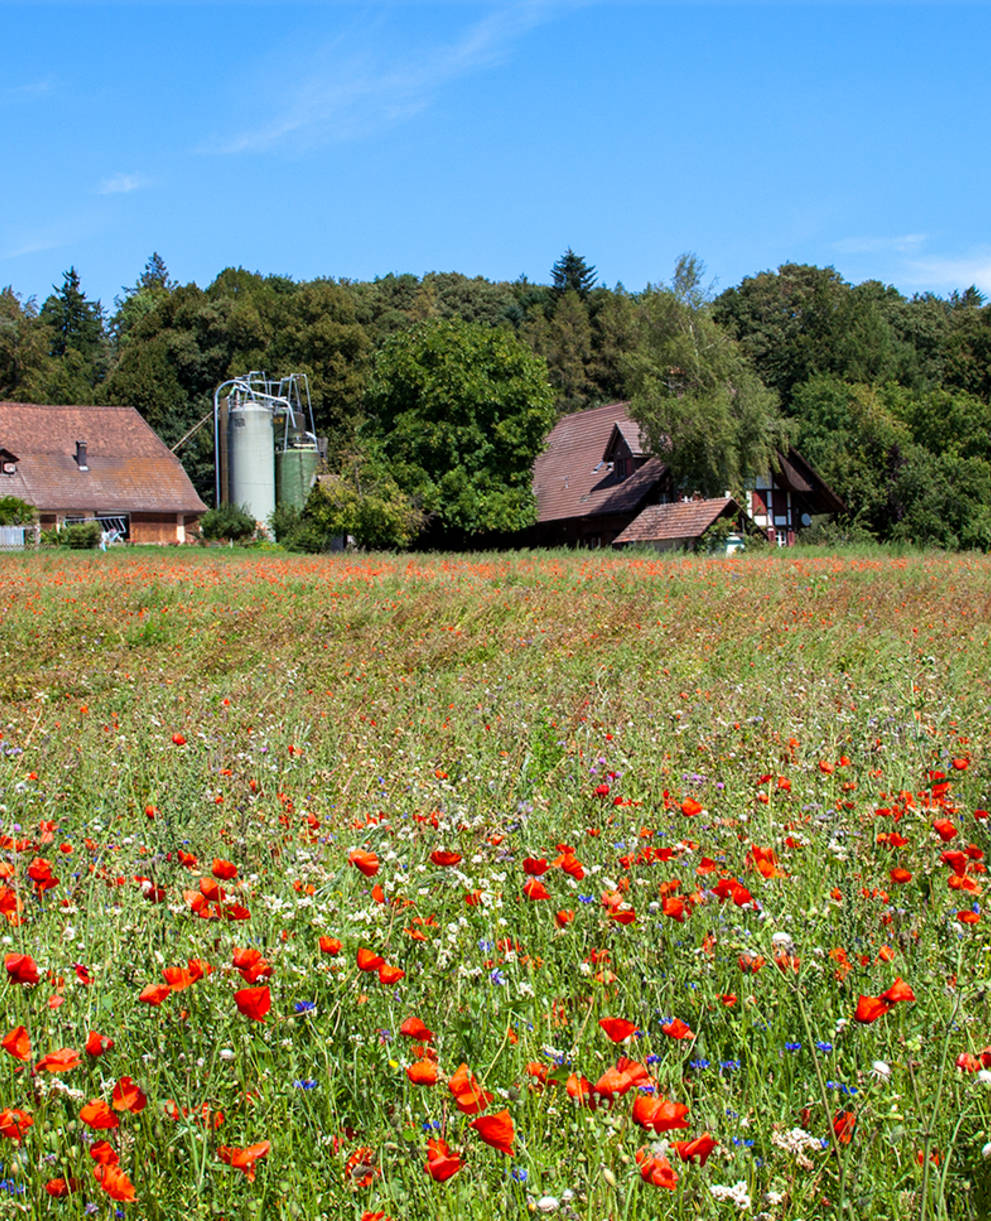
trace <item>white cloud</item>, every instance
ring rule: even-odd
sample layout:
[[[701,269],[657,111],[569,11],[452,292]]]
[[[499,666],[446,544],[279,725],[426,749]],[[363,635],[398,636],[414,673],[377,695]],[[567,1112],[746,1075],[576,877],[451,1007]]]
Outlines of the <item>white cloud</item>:
[[[861,254],[893,253],[908,254],[920,250],[927,240],[927,235],[918,233],[903,234],[905,235],[864,237],[851,237],[842,239],[833,243],[833,247],[837,252],[848,255]]]
[[[374,51],[361,51],[342,62],[336,58],[319,73],[314,71],[297,86],[294,95],[282,112],[265,122],[208,146],[200,151],[231,154],[262,152],[287,143],[306,146],[358,138],[383,127],[397,124],[428,108],[442,86],[503,61],[517,39],[565,7],[574,7],[583,0],[519,0],[494,9],[449,42],[426,47],[396,63],[382,63]]]
[[[58,248],[66,244],[64,240],[44,237],[26,239],[10,247],[0,250],[0,259],[9,260]]]
[[[903,277],[908,284],[923,285],[934,291],[964,290],[973,284],[983,292],[991,294],[991,248],[983,247],[962,255],[936,256],[923,259],[912,260],[906,263]]]
[[[97,188],[97,193],[101,195],[126,194],[143,188],[148,185],[148,179],[143,175],[136,173],[118,173],[103,180]]]

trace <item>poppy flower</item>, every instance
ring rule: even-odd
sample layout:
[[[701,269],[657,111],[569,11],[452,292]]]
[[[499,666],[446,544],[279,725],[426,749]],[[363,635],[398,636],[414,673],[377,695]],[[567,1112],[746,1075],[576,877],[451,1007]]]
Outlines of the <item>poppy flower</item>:
[[[617,1043],[621,1042],[630,1037],[638,1028],[634,1022],[621,1018],[607,1018],[600,1019],[599,1024],[610,1040]]]
[[[141,992],[138,997],[139,1001],[154,1006],[159,1006],[171,995],[172,991],[171,987],[167,984],[147,985]]]
[[[95,1166],[93,1174],[97,1182],[112,1199],[123,1202],[132,1202],[136,1200],[136,1189],[124,1171],[117,1164],[108,1164]]]
[[[555,922],[559,929],[563,929],[574,920],[574,909],[562,909],[555,913]]]
[[[528,857],[523,860],[523,868],[525,873],[530,876],[538,877],[544,874],[549,868],[548,861],[544,858],[536,858]]]
[[[217,1149],[219,1159],[232,1167],[242,1171],[250,1183],[255,1180],[255,1163],[261,1158],[267,1156],[271,1148],[271,1143],[267,1140],[244,1148],[223,1146]]]
[[[534,901],[548,900],[551,896],[544,884],[537,878],[532,878],[523,887],[523,892],[527,899]]]
[[[407,1067],[406,1074],[410,1082],[415,1085],[422,1085],[431,1086],[437,1083],[438,1077],[438,1070],[436,1064],[429,1060],[418,1060]]]
[[[92,1144],[89,1149],[90,1157],[96,1162],[103,1165],[114,1164],[118,1164],[120,1159],[116,1151],[110,1143],[106,1140],[100,1140]]]
[[[896,977],[894,984],[880,994],[880,999],[891,1005],[900,1002],[913,1002],[917,999],[912,989],[901,977]]]
[[[405,977],[405,971],[397,966],[383,963],[378,972],[379,981],[384,985],[390,986],[398,982]]]
[[[425,1168],[427,1172],[435,1181],[440,1182],[446,1181],[461,1169],[464,1164],[459,1154],[451,1151],[446,1141],[440,1138],[430,1138],[427,1143],[427,1160]]]
[[[348,860],[353,865],[366,877],[372,877],[377,873],[380,867],[380,862],[376,853],[356,848],[349,853]]]
[[[82,1107],[79,1118],[86,1125],[96,1130],[107,1130],[117,1128],[120,1122],[118,1117],[108,1104],[101,1100],[93,1100]]]
[[[840,1111],[835,1116],[833,1122],[833,1131],[839,1143],[848,1145],[851,1141],[856,1127],[856,1118],[853,1112],[847,1111]]]
[[[901,867],[897,867],[890,870],[889,875],[891,882],[895,884],[906,884],[912,880],[912,873],[906,869]]]
[[[187,740],[182,734],[177,732],[172,735],[172,743],[178,746],[184,746]]]
[[[374,1162],[375,1153],[372,1148],[363,1146],[352,1152],[348,1158],[344,1168],[344,1178],[355,1187],[365,1188],[371,1186],[375,1178],[381,1174]]]
[[[639,1150],[636,1155],[636,1160],[640,1167],[641,1180],[672,1191],[677,1187],[678,1176],[665,1156],[648,1154],[647,1150]]]
[[[48,1195],[54,1198],[64,1198],[81,1189],[82,1183],[78,1178],[70,1177],[69,1179],[61,1178],[54,1178],[45,1182],[45,1190]]]
[[[336,956],[340,954],[342,948],[342,944],[340,940],[336,938],[327,936],[320,936],[318,943],[321,952],[330,956]]]
[[[717,1146],[717,1142],[707,1131],[692,1140],[671,1142],[679,1157],[683,1161],[697,1162],[700,1166],[704,1165],[709,1156]]]
[[[468,1069],[467,1064],[462,1063],[448,1082],[448,1087],[454,1098],[458,1108],[463,1114],[476,1115],[484,1111],[494,1096],[482,1086]]]
[[[147,1106],[147,1098],[143,1091],[137,1086],[129,1076],[125,1076],[119,1079],[112,1092],[112,1107],[118,1111],[127,1111],[137,1114]]]
[[[91,1057],[96,1058],[114,1047],[114,1040],[108,1036],[99,1033],[95,1031],[90,1031],[83,1049]]]
[[[371,972],[378,971],[384,964],[384,959],[373,951],[363,947],[358,949],[356,957],[356,964],[359,970],[366,972]]]
[[[52,1073],[58,1073],[72,1070],[81,1063],[79,1053],[73,1049],[65,1048],[47,1054],[40,1059],[34,1068],[36,1072],[46,1071]]]
[[[887,1012],[891,1006],[888,1001],[880,997],[860,995],[854,1016],[856,1021],[866,1025],[872,1023]]]
[[[271,977],[273,973],[273,968],[270,962],[262,956],[260,951],[254,947],[247,948],[235,948],[233,954],[233,964],[247,983],[254,984],[258,979]]]
[[[703,807],[701,803],[692,797],[687,797],[680,805],[681,812],[687,817],[693,817],[701,813]]]
[[[483,1115],[472,1121],[469,1126],[477,1131],[484,1142],[508,1155],[513,1156],[512,1143],[514,1139],[514,1128],[508,1108],[493,1115]]]
[[[684,1021],[679,1018],[674,1018],[669,1022],[665,1023],[661,1027],[662,1032],[670,1038],[681,1040],[687,1038],[693,1038],[694,1034],[690,1028]]]
[[[686,1104],[674,1102],[662,1096],[657,1097],[641,1094],[635,1099],[632,1114],[633,1120],[641,1126],[658,1133],[678,1129],[687,1129],[689,1124],[686,1118],[689,1108]]]
[[[4,964],[8,976],[8,980],[11,984],[34,985],[38,983],[40,978],[36,964],[31,955],[10,953],[5,955]]]
[[[399,1029],[399,1033],[406,1037],[412,1038],[424,1042],[432,1042],[434,1037],[433,1032],[427,1028],[420,1018],[416,1017],[409,1017],[401,1025]]]
[[[449,851],[435,850],[430,855],[430,859],[432,863],[440,867],[449,867],[458,864],[462,859],[462,855],[458,853]]]
[[[13,1058],[23,1061],[29,1060],[31,1056],[31,1043],[25,1026],[21,1025],[12,1030],[2,1038],[2,1046]]]
[[[19,1141],[23,1135],[32,1125],[34,1120],[28,1113],[16,1108],[2,1108],[0,1112],[0,1136],[15,1141]]]

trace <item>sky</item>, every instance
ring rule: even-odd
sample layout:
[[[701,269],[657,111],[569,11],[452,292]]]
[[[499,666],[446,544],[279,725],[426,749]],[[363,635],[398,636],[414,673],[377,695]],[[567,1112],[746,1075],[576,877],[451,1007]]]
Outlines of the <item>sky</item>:
[[[789,261],[833,267],[852,284],[874,278],[910,294],[991,287],[987,78],[991,3],[841,3],[626,0],[505,0],[501,3],[319,0],[308,3],[0,0],[0,41],[7,51],[0,86],[0,284],[41,302],[74,265],[87,295],[108,307],[157,251],[175,280],[205,286],[227,265],[300,279],[454,271],[495,280],[549,282],[551,265],[569,247],[596,268],[599,282],[635,291],[670,279],[679,254],[694,252],[716,292]]]

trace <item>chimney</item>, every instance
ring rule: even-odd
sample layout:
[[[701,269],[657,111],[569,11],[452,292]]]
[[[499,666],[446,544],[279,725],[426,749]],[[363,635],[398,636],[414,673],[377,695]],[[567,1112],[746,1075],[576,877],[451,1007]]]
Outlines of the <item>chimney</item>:
[[[86,441],[76,440],[76,454],[75,456],[78,467],[81,471],[86,471],[89,469],[87,463],[87,445]]]

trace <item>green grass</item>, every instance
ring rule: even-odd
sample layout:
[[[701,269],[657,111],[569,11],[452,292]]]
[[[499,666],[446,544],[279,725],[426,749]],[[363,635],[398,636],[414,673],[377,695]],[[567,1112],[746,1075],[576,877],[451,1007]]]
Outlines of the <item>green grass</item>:
[[[789,552],[706,560],[584,553],[312,558],[213,550],[4,557],[0,569],[0,794],[7,907],[24,905],[5,930],[5,954],[30,954],[41,976],[36,986],[3,983],[4,1033],[23,1024],[32,1042],[27,1062],[0,1050],[0,1104],[32,1117],[20,1141],[3,1139],[0,1213],[77,1217],[121,1208],[138,1217],[504,1217],[544,1210],[565,1217],[980,1219],[991,1214],[991,1085],[955,1062],[991,1044],[982,858],[988,849],[989,757],[991,562],[982,557]],[[594,1083],[624,1054],[644,1065],[654,1090],[689,1106],[687,1130],[651,1133],[633,1121],[637,1090],[584,1107],[564,1087],[570,1073]],[[445,1082],[463,1062],[513,1120],[513,1157],[485,1144]],[[256,948],[270,964],[271,1009],[261,1022],[238,1012],[234,949]],[[108,1133],[85,1128],[79,1111],[128,1075],[149,1101]],[[238,866],[223,903],[246,908],[247,919],[202,919],[190,906],[218,857]],[[439,1083],[411,1085],[412,1042],[398,1028],[413,1015],[433,1031]],[[95,1181],[90,1146],[107,1138],[138,1197],[118,1204]],[[138,993],[193,958],[214,970],[152,1007]],[[915,992],[868,1025],[854,1020],[859,996],[877,997],[899,977]],[[426,1173],[428,1137],[443,1137],[464,1166],[444,1183]],[[679,1175],[673,1191],[642,1181],[635,1155],[653,1148]],[[704,1166],[682,1163],[668,1142],[710,1133],[719,1143]],[[251,1180],[217,1153],[269,1141]],[[361,946],[406,972],[390,985],[355,965]],[[32,1067],[60,1047],[80,1051],[81,1065],[57,1076]],[[524,897],[529,857],[547,859],[545,902]],[[600,1017],[627,1017],[639,1033],[615,1046],[598,1025]],[[971,845],[963,890],[940,853]],[[347,858],[358,847],[378,853],[379,872],[366,878]],[[116,1040],[98,1060],[81,1051],[91,1029]],[[753,896],[741,905],[715,894],[722,878]],[[684,923],[664,914],[663,899],[689,899]],[[742,1183],[749,1211],[712,1193]],[[78,1191],[51,1199],[46,1182],[77,1178]],[[669,1039],[661,1024],[680,1017],[694,1037]],[[840,1111],[857,1121],[847,1142],[833,1132]],[[959,833],[945,844],[931,825],[945,817]],[[609,916],[616,901],[636,911],[629,925]],[[572,849],[581,878],[553,864]],[[431,862],[436,849],[462,855],[453,867]],[[321,954],[319,937],[340,939],[340,955]],[[38,888],[39,858],[59,882]],[[741,970],[742,956],[766,960],[755,974]],[[754,847],[775,853],[764,877]]]

